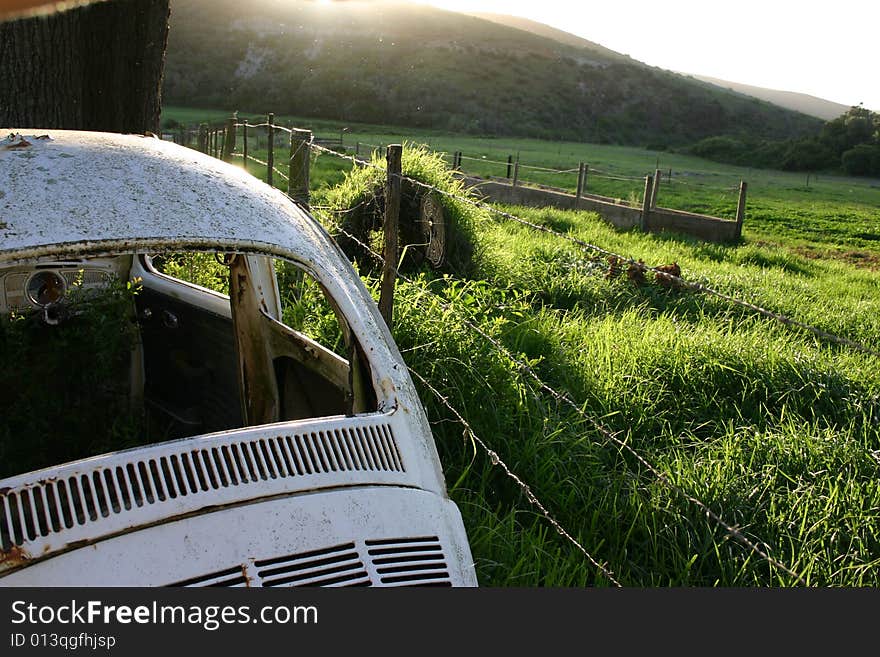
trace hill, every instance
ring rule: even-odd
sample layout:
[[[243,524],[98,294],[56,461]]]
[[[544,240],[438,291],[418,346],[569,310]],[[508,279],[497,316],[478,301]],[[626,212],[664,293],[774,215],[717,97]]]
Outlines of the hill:
[[[758,98],[782,107],[830,121],[844,114],[849,110],[850,106],[802,93],[765,88],[706,76],[693,75],[694,78],[723,88],[727,88],[740,93]]]
[[[573,34],[527,18],[516,16],[487,12],[462,12],[467,15],[479,18],[541,36],[545,37],[570,46],[596,52],[605,59],[624,61],[639,64],[636,60],[598,44]]]
[[[762,139],[783,139],[816,132],[821,121],[636,62],[596,46],[590,50],[480,18],[418,5],[359,1],[327,4],[294,0],[255,0],[245,5],[227,0],[172,0],[172,13],[165,72],[164,101],[170,104],[284,113],[354,122],[381,123],[492,135],[511,135],[662,147],[688,144],[708,136],[745,134]]]
[[[771,103],[778,106],[825,120],[832,120],[847,112],[849,106],[802,93],[765,88],[706,76],[697,75],[681,72],[681,75]],[[495,13],[477,12],[468,12],[468,15],[479,17],[497,23],[556,40],[561,43],[602,54],[607,57],[639,64],[636,60],[570,33],[526,18]]]

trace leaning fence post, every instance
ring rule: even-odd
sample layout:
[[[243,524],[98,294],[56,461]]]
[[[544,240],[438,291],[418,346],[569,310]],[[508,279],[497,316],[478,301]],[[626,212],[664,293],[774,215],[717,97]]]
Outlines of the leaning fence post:
[[[584,165],[585,166],[583,162],[580,162],[578,169],[578,176],[576,192],[576,202],[575,207],[578,208],[580,207],[580,202],[583,191]]]
[[[271,187],[273,184],[274,154],[274,113],[269,113],[267,116],[267,127],[268,139],[267,146],[268,150],[267,161],[267,182]]]
[[[511,179],[512,175],[512,166],[513,160],[512,155],[508,155],[507,162],[507,171],[506,175],[507,179]]]
[[[519,153],[518,153],[514,164],[514,168],[512,184],[513,187],[516,187],[518,183],[519,175],[520,162],[519,161]]]
[[[384,261],[380,291],[379,310],[390,330],[392,322],[393,301],[398,253],[398,227],[401,196],[401,169],[402,145],[395,144],[387,146],[386,155],[387,168],[386,181],[384,231]]]
[[[746,181],[741,181],[739,191],[739,195],[736,214],[736,239],[740,239],[742,235],[742,228],[745,216],[747,185]]]
[[[661,180],[661,169],[656,169],[653,183],[651,199],[651,207],[652,209],[657,207],[657,198]]]
[[[312,137],[312,131],[293,128],[290,135],[290,147],[288,189],[288,195],[308,210],[310,201],[309,186],[310,148]]]
[[[651,199],[653,192],[653,177],[649,174],[645,179],[645,186],[642,211],[640,221],[640,227],[642,231],[647,231],[648,223],[648,216],[650,212],[651,204]]]

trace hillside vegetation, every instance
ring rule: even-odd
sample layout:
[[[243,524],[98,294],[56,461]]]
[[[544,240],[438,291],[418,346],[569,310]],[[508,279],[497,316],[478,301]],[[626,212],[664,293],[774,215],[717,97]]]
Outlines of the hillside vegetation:
[[[798,112],[826,120],[834,119],[847,111],[849,106],[802,93],[765,88],[701,75],[694,75],[681,71],[682,75],[749,96]],[[610,57],[637,63],[626,55],[622,55],[593,42],[536,21],[516,16],[484,12],[465,12],[471,15],[543,36],[589,51],[599,51]]]
[[[401,125],[491,135],[512,135],[666,147],[686,144],[717,134],[742,134],[757,138],[788,139],[817,131],[821,121],[635,62],[600,48],[590,50],[471,16],[406,4],[355,1],[329,4],[302,1],[258,0],[245,4],[222,0],[173,0],[165,73],[164,102],[200,107],[245,108],[319,118]]]
[[[835,119],[848,111],[850,106],[820,98],[808,94],[760,87],[721,79],[708,76],[694,75],[693,78],[718,86],[761,99],[779,106],[784,107],[829,121]]]

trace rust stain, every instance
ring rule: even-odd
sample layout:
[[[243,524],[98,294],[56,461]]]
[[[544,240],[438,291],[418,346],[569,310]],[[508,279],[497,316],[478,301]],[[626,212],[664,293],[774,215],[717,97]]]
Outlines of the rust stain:
[[[247,564],[242,564],[241,568],[242,572],[242,576],[244,577],[246,586],[248,588],[252,587],[252,579],[248,572]]]
[[[13,545],[8,551],[4,551],[0,550],[0,569],[6,569],[24,565],[32,559],[31,555],[21,547]]]

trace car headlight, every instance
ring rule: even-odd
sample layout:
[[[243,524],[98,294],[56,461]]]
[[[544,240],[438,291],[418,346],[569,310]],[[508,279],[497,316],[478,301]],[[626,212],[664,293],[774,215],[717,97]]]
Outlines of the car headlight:
[[[29,300],[37,306],[44,307],[57,302],[63,298],[66,291],[66,283],[63,277],[55,271],[39,271],[31,276],[28,280],[26,287],[26,293]]]

